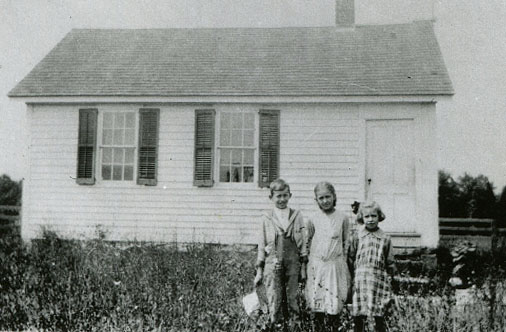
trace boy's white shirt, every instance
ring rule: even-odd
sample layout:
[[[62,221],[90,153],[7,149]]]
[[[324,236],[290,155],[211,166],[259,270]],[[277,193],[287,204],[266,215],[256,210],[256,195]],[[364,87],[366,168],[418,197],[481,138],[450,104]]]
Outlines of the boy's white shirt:
[[[276,218],[279,223],[279,227],[280,225],[284,231],[286,231],[289,225],[289,214],[290,210],[288,207],[284,209],[280,209],[276,207],[274,209],[274,213]]]

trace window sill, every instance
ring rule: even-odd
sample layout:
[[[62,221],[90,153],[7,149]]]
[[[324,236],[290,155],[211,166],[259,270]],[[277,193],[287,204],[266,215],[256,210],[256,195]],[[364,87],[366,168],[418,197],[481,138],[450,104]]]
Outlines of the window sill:
[[[137,185],[136,181],[97,181],[95,184],[96,186],[104,188],[127,188],[140,186],[141,185]],[[141,186],[144,187],[144,185]]]
[[[235,183],[220,182],[216,182],[214,186],[214,187],[222,189],[262,189],[258,186],[258,182],[254,182],[240,183],[239,182]]]

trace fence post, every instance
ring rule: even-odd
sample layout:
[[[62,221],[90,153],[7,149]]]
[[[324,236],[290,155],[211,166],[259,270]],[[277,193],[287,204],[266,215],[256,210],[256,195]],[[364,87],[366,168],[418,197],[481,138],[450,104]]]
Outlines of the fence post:
[[[490,293],[489,306],[490,310],[489,315],[489,327],[491,331],[494,329],[494,318],[496,298],[496,275],[495,271],[496,261],[496,252],[497,248],[498,236],[497,220],[495,217],[491,222],[491,248],[492,268],[489,285],[489,295]]]
[[[495,252],[497,248],[498,234],[497,221],[494,217],[491,222],[491,249],[492,257],[495,258]]]

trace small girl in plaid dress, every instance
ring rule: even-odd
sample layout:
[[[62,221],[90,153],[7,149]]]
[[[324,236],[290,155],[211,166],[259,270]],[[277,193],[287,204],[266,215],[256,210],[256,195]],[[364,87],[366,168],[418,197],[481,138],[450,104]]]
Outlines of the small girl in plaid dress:
[[[378,226],[379,222],[384,220],[385,216],[376,202],[365,202],[360,204],[359,210],[357,214],[357,222],[364,223],[364,228],[359,229],[351,238],[348,254],[348,265],[352,274],[353,282],[352,313],[354,317],[355,331],[360,332],[364,331],[367,319],[374,316],[375,326],[375,331],[387,331],[384,317],[386,308],[391,296],[391,282],[395,269],[391,240]]]

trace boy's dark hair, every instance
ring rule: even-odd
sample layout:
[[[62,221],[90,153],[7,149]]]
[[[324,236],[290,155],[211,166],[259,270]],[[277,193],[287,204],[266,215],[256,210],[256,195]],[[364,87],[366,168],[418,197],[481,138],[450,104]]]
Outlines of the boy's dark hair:
[[[281,191],[286,189],[287,188],[288,188],[288,192],[290,192],[290,187],[288,183],[282,179],[279,178],[273,181],[272,181],[269,187],[270,189],[270,196],[268,197],[272,197],[274,191]]]

